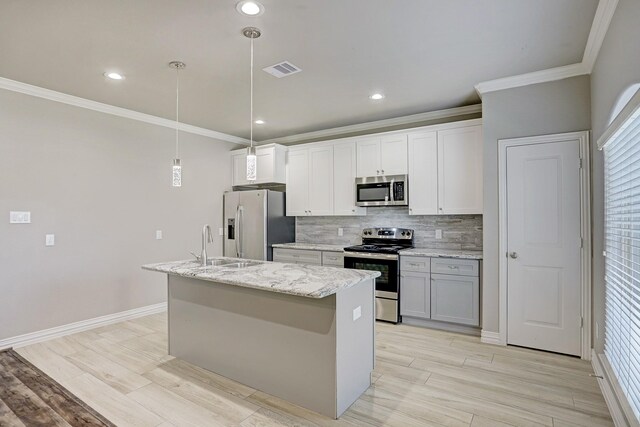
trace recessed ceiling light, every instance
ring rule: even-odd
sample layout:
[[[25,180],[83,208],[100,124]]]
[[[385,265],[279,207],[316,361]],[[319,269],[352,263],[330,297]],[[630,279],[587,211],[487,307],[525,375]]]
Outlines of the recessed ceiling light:
[[[260,3],[256,1],[250,0],[246,0],[239,2],[236,6],[237,11],[245,15],[250,16],[258,16],[264,14],[264,6]]]
[[[258,119],[257,121],[256,119],[254,123],[258,125],[266,124],[265,123],[265,121],[261,119]]]
[[[370,99],[375,100],[380,100],[384,98],[384,95],[380,93],[375,93],[370,96]]]
[[[124,78],[124,76],[116,72],[106,72],[105,71],[104,76],[113,80],[123,80]]]

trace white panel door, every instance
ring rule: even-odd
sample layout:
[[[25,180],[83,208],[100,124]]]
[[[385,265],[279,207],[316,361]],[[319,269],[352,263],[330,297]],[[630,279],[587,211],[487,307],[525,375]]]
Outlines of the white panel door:
[[[433,132],[427,132],[410,134],[408,138],[408,163],[409,195],[409,215],[433,215],[438,214],[438,168],[437,135],[435,131]]]
[[[511,344],[574,355],[581,355],[581,233],[579,149],[579,140],[507,147],[507,236],[508,254],[507,292],[508,297],[507,342]]]
[[[482,129],[480,125],[462,128],[438,131],[438,156],[439,214],[481,214],[483,209],[483,175],[482,171],[483,157]]]
[[[286,184],[286,216],[303,216],[308,214],[309,186],[309,149],[299,149],[297,150],[289,150],[288,155],[288,160]]]
[[[380,138],[374,138],[364,139],[357,141],[357,177],[367,177],[380,175]]]
[[[366,208],[355,206],[355,183],[357,162],[356,157],[356,142],[339,142],[334,145],[333,150],[334,161],[333,166],[334,207],[334,214],[342,216],[359,215],[366,215]]]
[[[324,146],[320,147],[314,147],[309,149],[309,179],[308,214],[322,216],[333,215],[333,146]]]
[[[401,134],[399,135],[395,135],[385,136],[381,138],[380,151],[380,175],[403,175],[407,174],[407,134]]]

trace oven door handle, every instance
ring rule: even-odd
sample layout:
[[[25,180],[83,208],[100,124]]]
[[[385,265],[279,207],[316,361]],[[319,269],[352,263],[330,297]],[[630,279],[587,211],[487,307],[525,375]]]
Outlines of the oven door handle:
[[[398,255],[392,254],[369,253],[351,252],[345,252],[344,255],[345,258],[354,258],[369,259],[392,260],[398,260]]]

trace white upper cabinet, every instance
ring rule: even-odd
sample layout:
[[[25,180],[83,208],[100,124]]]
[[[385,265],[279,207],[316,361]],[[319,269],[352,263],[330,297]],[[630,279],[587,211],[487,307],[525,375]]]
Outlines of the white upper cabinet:
[[[481,214],[483,210],[483,152],[482,129],[480,125],[437,131],[438,147],[438,201],[440,214]]]
[[[307,215],[309,196],[309,151],[307,148],[290,149],[287,154],[286,199],[286,216],[302,216]]]
[[[319,147],[309,148],[309,200],[308,205],[309,215],[333,215],[334,203],[333,197],[334,193],[333,180],[333,171],[334,167],[333,160],[333,146],[323,146]]]
[[[357,177],[366,177],[382,175],[402,175],[407,174],[407,138],[406,134],[395,134],[362,139],[357,141]]]
[[[482,168],[483,157],[482,148],[482,131],[481,124],[463,127],[451,127],[447,129],[428,131],[424,130],[410,133],[408,137],[409,215],[424,215],[481,214],[483,209],[482,200],[483,183]]]
[[[357,177],[366,177],[380,175],[380,138],[376,138],[364,139],[357,141]]]
[[[281,145],[275,144],[270,144],[256,147],[257,163],[257,179],[249,182],[246,178],[246,149],[235,150],[231,152],[232,160],[232,186],[239,186],[255,184],[277,183],[284,184],[286,180],[286,154],[287,148]]]
[[[437,131],[412,133],[408,137],[408,155],[409,201],[410,205],[409,210],[409,215],[438,215],[438,152]]]
[[[356,143],[352,141],[346,142],[338,142],[333,147],[333,179],[334,215],[346,216],[359,215],[366,215],[366,208],[355,206],[355,183],[357,162],[356,159]]]
[[[291,148],[288,153],[286,212],[287,216],[333,215],[333,146],[329,145]]]
[[[381,157],[380,165],[381,175],[405,175],[408,173],[407,140],[407,134],[399,134],[397,135],[392,135],[381,137],[380,157]]]

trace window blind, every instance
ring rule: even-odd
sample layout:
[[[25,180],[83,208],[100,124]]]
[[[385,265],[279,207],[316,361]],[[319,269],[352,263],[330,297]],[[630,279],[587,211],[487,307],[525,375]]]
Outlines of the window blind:
[[[604,145],[605,172],[605,282],[606,286],[605,353],[621,387],[636,417],[640,421],[640,116],[640,109],[627,119]]]

